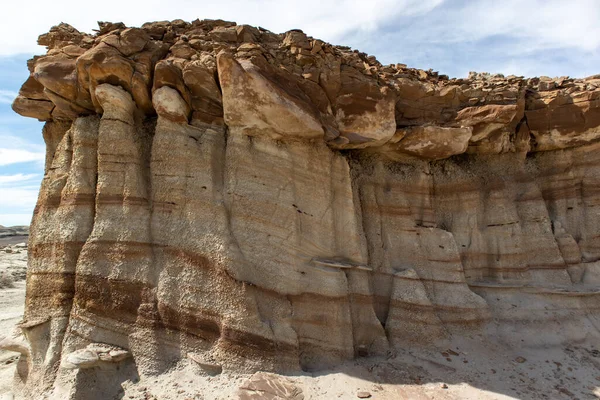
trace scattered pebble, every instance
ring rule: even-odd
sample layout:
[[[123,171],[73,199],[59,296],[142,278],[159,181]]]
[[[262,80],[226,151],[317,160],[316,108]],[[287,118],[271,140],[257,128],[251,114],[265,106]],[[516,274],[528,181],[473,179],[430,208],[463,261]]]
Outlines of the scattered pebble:
[[[360,391],[357,393],[357,397],[360,398],[370,398],[372,396],[370,392],[364,391]]]

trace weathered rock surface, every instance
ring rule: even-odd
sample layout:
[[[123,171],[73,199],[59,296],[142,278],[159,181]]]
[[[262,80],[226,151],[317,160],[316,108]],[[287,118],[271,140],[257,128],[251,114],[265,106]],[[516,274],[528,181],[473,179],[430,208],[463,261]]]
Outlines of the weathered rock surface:
[[[258,372],[253,375],[245,382],[241,385],[238,394],[238,400],[245,400],[260,399],[269,400],[303,400],[304,396],[301,388],[295,385],[287,379],[277,375],[262,372]]]
[[[77,350],[69,354],[64,357],[61,366],[62,368],[73,369],[82,369],[100,366],[104,363],[117,363],[127,359],[130,355],[129,351],[113,346],[100,343],[92,343],[83,349]]]
[[[63,23],[38,39],[49,51],[29,62],[30,74],[12,108],[18,113],[46,121],[47,166],[31,228],[26,312],[21,328],[28,342],[28,360],[16,375],[24,398],[110,398],[116,394],[107,377],[158,376],[179,363],[192,361],[207,373],[268,371],[293,372],[331,367],[351,358],[382,354],[406,346],[435,345],[465,334],[521,346],[599,339],[597,310],[600,303],[600,191],[600,79],[502,77],[476,73],[463,80],[398,65],[382,66],[374,57],[314,39],[296,29],[280,35],[258,28],[217,20],[186,22],[178,20],[128,28],[119,23],[101,23],[96,36],[86,35]],[[296,398],[300,395],[284,385],[271,396]],[[124,353],[117,363],[98,344]]]

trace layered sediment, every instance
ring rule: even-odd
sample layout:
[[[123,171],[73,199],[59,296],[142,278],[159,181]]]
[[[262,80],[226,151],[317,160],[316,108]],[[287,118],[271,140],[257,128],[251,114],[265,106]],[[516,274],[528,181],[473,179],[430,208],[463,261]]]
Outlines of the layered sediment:
[[[13,105],[14,111],[46,122],[43,133],[47,146],[46,171],[31,227],[27,294],[18,384],[25,398],[35,398],[41,391],[56,398],[104,398],[113,394],[115,376],[158,375],[180,362],[195,362],[208,372],[265,370],[285,373],[331,367],[351,358],[383,354],[395,348],[442,343],[457,335],[480,335],[494,341],[537,345],[598,338],[600,295],[600,181],[600,78],[529,78],[483,74],[457,79],[399,64],[383,66],[372,56],[315,39],[296,29],[279,35],[262,29],[218,20],[176,21],[129,28],[119,23],[102,23],[94,36],[62,23],[38,39],[49,51],[29,61],[30,74]]]

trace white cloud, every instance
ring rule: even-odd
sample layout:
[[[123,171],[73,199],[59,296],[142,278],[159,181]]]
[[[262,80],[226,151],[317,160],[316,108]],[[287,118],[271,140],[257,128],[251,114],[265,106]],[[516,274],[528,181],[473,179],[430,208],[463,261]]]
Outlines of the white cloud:
[[[97,20],[122,21],[129,25],[138,26],[147,21],[176,19],[219,18],[261,26],[279,33],[294,28],[304,29],[308,34],[333,42],[344,35],[358,31],[372,32],[385,23],[391,23],[400,18],[412,18],[417,15],[428,14],[438,6],[444,5],[446,11],[418,26],[411,26],[410,34],[427,41],[446,42],[474,40],[499,34],[527,39],[531,48],[573,47],[588,51],[596,50],[600,45],[600,2],[596,0],[503,0],[471,0],[460,2],[440,0],[306,0],[302,2],[278,0],[242,1],[207,0],[200,2],[193,0],[174,0],[170,1],[148,0],[143,4],[118,0],[106,0],[91,13],[81,13],[81,3],[73,0],[34,0],[26,2],[10,2],[3,6],[3,22],[0,26],[0,54],[7,55],[23,52],[41,53],[43,49],[36,45],[37,36],[62,21],[88,32],[97,27]],[[21,23],[26,16],[27,24]]]
[[[12,174],[0,174],[0,224],[5,226],[29,224],[37,199],[42,175],[33,173],[16,173]]]
[[[37,200],[40,184],[43,174],[43,165],[45,158],[44,145],[32,143],[21,137],[0,133],[0,189],[0,225],[29,224],[30,219]]]
[[[41,174],[28,174],[16,173],[18,174],[0,175],[0,224],[5,226],[18,225],[25,225],[29,224],[37,200],[41,177]]]
[[[81,3],[73,0],[34,0],[26,2],[13,2],[3,5],[3,24],[0,24],[0,55],[9,55],[19,53],[42,53],[43,49],[36,45],[38,35],[47,32],[51,26],[63,22],[70,24],[81,31],[90,32],[97,27],[96,21],[121,21],[131,26],[139,26],[145,22],[160,20],[170,20],[181,18],[188,20],[218,18],[254,25],[259,25],[276,32],[280,32],[295,28],[302,28],[309,34],[332,42],[341,35],[358,30],[374,30],[381,24],[401,14],[407,16],[427,12],[445,0],[374,0],[367,2],[360,0],[306,0],[302,2],[277,0],[246,1],[236,0],[227,1],[219,0],[208,0],[200,2],[193,0],[174,0],[167,2],[156,0],[148,0],[142,4],[135,2],[124,2],[120,0],[103,0],[102,6],[89,13],[81,12]],[[28,23],[23,24],[24,17]]]
[[[281,32],[294,28],[300,28],[310,35],[337,44],[350,45],[361,50],[374,52],[379,59],[388,62],[404,62],[418,54],[428,62],[418,66],[424,68],[434,67],[434,63],[457,65],[451,72],[472,70],[471,64],[482,65],[481,60],[486,57],[485,65],[492,71],[505,71],[501,68],[512,56],[516,61],[516,72],[530,70],[520,66],[524,58],[529,58],[532,72],[527,74],[538,75],[547,70],[539,59],[540,52],[554,53],[559,48],[569,61],[553,71],[566,75],[589,73],[597,63],[589,62],[586,68],[572,55],[577,52],[590,61],[600,57],[600,0],[371,0],[306,0],[302,2],[281,0],[205,0],[201,2],[193,0],[148,0],[144,3],[106,0],[91,13],[82,13],[80,3],[73,0],[32,0],[28,2],[10,2],[2,7],[4,22],[0,26],[0,55],[10,55],[18,53],[45,53],[44,49],[36,45],[37,36],[63,20],[84,32],[89,32],[98,27],[96,21],[122,21],[131,26],[139,26],[145,22],[158,20],[220,18],[267,28],[275,32]],[[472,52],[467,55],[459,54],[466,46]],[[498,37],[504,38],[505,43],[499,44],[494,40]],[[485,47],[473,44],[485,40]],[[439,50],[440,46],[448,50],[442,54]],[[21,24],[25,17],[28,24]]]
[[[32,217],[32,213],[18,213],[14,214],[0,214],[0,225],[7,227],[21,225],[30,225]]]
[[[531,47],[545,48],[572,47],[587,51],[596,50],[600,45],[600,26],[598,22],[600,15],[600,3],[596,0],[530,0],[526,1],[518,0],[505,0],[501,2],[480,1],[469,1],[461,13],[470,17],[463,19],[460,32],[465,33],[469,32],[471,37],[483,37],[501,34],[513,36],[526,39]],[[477,25],[472,24],[477,21]]]
[[[36,152],[25,150],[16,149],[10,148],[0,148],[0,166],[4,166],[12,164],[28,162],[43,162],[45,159],[45,154],[42,152]]]
[[[0,142],[3,148],[12,149],[19,149],[26,147],[30,149],[35,148],[36,151],[43,150],[45,149],[44,144],[34,143],[22,137],[9,133],[14,129],[13,125],[15,121],[5,118],[0,118]],[[16,121],[29,120],[21,116],[15,114]],[[43,123],[40,123],[38,131],[36,128],[36,133],[41,134]]]
[[[42,163],[45,159],[45,147],[43,143],[35,143],[20,137],[7,133],[2,132],[4,128],[0,127],[0,166],[4,166],[18,163],[31,162],[35,162]],[[7,128],[10,129],[10,124],[7,122]],[[0,124],[4,122],[0,120]]]
[[[523,52],[533,52],[542,49],[570,47],[585,51],[594,51],[600,49],[600,2],[596,0],[527,0],[506,0],[502,1],[486,0],[470,0],[456,6],[451,2],[446,2],[444,12],[433,13],[422,20],[418,26],[411,23],[409,33],[412,40],[426,45],[430,43],[451,43],[470,42],[498,36],[512,37],[515,41],[512,45],[512,51]],[[399,25],[398,30],[403,28]]]
[[[23,183],[23,182],[31,180],[31,179],[39,177],[39,174],[30,174],[16,173],[18,174],[6,175],[0,175],[0,188],[5,185],[9,183],[11,184],[18,183]]]
[[[4,210],[13,209],[21,210],[28,209],[33,209],[37,200],[39,188],[39,185],[29,185],[31,186],[3,187],[1,188],[2,194],[0,197],[0,209]]]
[[[7,104],[11,104],[19,93],[12,91],[8,90],[0,89],[0,103]]]

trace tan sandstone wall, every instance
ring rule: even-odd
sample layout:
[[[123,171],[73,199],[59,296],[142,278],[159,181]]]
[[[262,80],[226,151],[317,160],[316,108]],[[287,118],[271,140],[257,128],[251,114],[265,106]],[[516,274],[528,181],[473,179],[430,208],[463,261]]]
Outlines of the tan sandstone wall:
[[[106,398],[113,395],[115,380],[160,374],[180,362],[194,362],[207,371],[295,371],[327,368],[356,357],[383,354],[398,347],[442,344],[457,336],[479,336],[508,343],[552,344],[598,336],[598,285],[600,281],[600,185],[600,106],[600,79],[502,77],[480,73],[458,80],[399,64],[383,66],[372,56],[308,37],[298,29],[280,35],[245,25],[210,20],[187,22],[178,20],[128,28],[119,23],[100,23],[99,33],[90,37],[63,23],[38,39],[49,53],[29,61],[30,74],[12,108],[20,114],[46,121],[47,165],[31,229],[25,318],[12,342],[22,354],[16,380],[24,398],[35,398],[41,391],[55,398]]]

